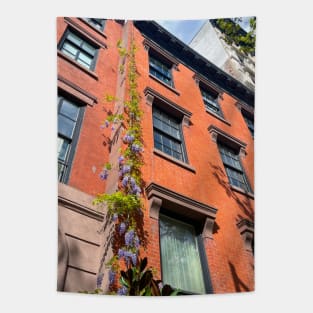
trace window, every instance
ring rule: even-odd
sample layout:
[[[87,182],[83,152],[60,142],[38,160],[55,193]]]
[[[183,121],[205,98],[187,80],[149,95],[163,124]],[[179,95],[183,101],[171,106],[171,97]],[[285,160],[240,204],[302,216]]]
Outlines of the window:
[[[58,110],[58,137],[57,142],[58,164],[58,177],[59,181],[63,182],[67,181],[70,168],[74,153],[76,143],[80,127],[83,109],[73,102],[66,99],[62,97],[59,97]]]
[[[253,116],[248,115],[248,114],[243,111],[242,112],[243,117],[252,136],[253,138],[254,136],[254,121]]]
[[[61,41],[59,49],[65,54],[69,57],[75,60],[80,64],[88,69],[93,70],[95,66],[96,59],[98,50],[98,47],[96,47],[72,32],[68,30]]]
[[[215,91],[209,88],[206,88],[202,86],[200,86],[200,89],[205,107],[206,109],[223,117],[222,112],[218,103],[218,92]]]
[[[232,149],[228,147],[221,144],[219,144],[219,149],[224,166],[230,183],[232,185],[240,188],[248,192],[250,191],[250,189],[246,178],[244,173],[240,162],[238,153],[237,153]]]
[[[159,79],[168,85],[172,87],[174,87],[171,69],[173,65],[160,58],[150,53],[149,56],[149,73],[155,77]]]
[[[186,157],[184,149],[182,134],[181,126],[181,122],[170,116],[165,113],[158,108],[154,106],[153,109],[153,120],[154,142],[155,148],[162,151],[167,154],[177,159],[186,162]]]
[[[87,18],[88,23],[92,25],[94,27],[101,31],[103,31],[105,24],[105,19],[89,18]]]
[[[162,279],[164,284],[170,284],[173,288],[178,288],[186,292],[202,294],[206,293],[205,280],[204,282],[203,268],[199,246],[199,239],[194,226],[173,218],[166,215],[160,214],[159,220],[160,230],[160,246],[162,270]]]

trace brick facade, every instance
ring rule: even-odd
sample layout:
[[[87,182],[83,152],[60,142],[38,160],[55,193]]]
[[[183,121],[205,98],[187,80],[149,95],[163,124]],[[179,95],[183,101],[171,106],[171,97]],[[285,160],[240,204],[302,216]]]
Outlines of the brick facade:
[[[87,103],[68,182],[69,186],[91,196],[115,189],[117,176],[109,178],[107,185],[99,179],[100,168],[107,161],[116,161],[119,144],[113,147],[110,156],[103,135],[113,136],[110,129],[100,130],[100,126],[106,115],[105,110],[113,108],[105,107],[104,94],[112,94],[124,97],[125,87],[122,76],[118,70],[120,60],[115,43],[122,38],[126,44],[133,37],[137,48],[136,57],[138,76],[138,88],[141,98],[140,106],[144,113],[144,117],[142,121],[144,149],[144,165],[142,169],[143,179],[147,188],[144,195],[145,209],[144,223],[148,236],[148,247],[146,252],[150,266],[155,267],[160,278],[162,271],[161,266],[158,210],[166,209],[180,215],[186,215],[191,221],[195,220],[203,227],[202,235],[212,288],[211,292],[224,293],[254,290],[254,253],[248,249],[244,236],[247,230],[237,225],[245,219],[253,225],[254,219],[254,141],[244,120],[239,103],[250,108],[253,112],[254,105],[250,95],[241,97],[246,89],[232,78],[212,67],[216,73],[206,77],[194,70],[200,63],[198,55],[166,31],[157,33],[149,38],[149,31],[154,29],[157,24],[152,22],[128,22],[124,24],[118,21],[107,20],[102,35],[81,19],[73,18],[58,18],[57,38],[59,42],[67,27],[83,29],[97,40],[105,44],[104,48],[100,47],[96,67],[91,75],[58,52],[58,75],[73,83],[97,99],[92,105]],[[178,110],[181,117],[183,139],[188,162],[181,162],[156,149],[154,145],[152,110],[157,100],[163,106],[172,106],[171,110]],[[218,147],[220,141],[229,142],[240,150],[240,160],[251,190],[246,192],[230,185]],[[176,62],[172,70],[174,88],[169,87],[149,73],[149,51],[156,49],[154,45],[172,62]],[[205,109],[199,86],[198,74],[219,91],[219,104],[223,114],[223,118]],[[191,53],[190,61],[186,64],[183,53]],[[161,204],[158,208],[152,199],[159,199]],[[166,36],[170,36],[173,40],[166,45]],[[86,217],[81,213],[82,224]],[[174,49],[181,52],[174,55]]]

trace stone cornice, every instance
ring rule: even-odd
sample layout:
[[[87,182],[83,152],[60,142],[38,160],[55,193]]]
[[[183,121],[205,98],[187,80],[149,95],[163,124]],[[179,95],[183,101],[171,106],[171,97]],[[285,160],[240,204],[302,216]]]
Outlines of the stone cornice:
[[[184,108],[173,102],[162,95],[161,94],[150,87],[146,87],[144,90],[144,94],[146,97],[147,101],[151,106],[155,98],[156,98],[165,103],[174,110],[177,111],[183,115],[183,116],[187,116],[189,118],[191,117],[192,113]]]
[[[72,95],[77,97],[80,100],[86,103],[86,104],[93,105],[98,102],[97,97],[84,90],[75,84],[70,81],[59,75],[58,76],[58,87]]]
[[[83,27],[76,22],[71,18],[65,16],[64,21],[74,29],[80,33],[94,44],[105,49],[107,48],[107,44],[97,38]]]
[[[215,126],[216,125],[210,125],[208,128],[208,130],[211,135],[212,140],[216,143],[219,136],[221,140],[223,143],[223,141],[229,144],[229,143],[233,146],[237,146],[235,147],[239,148],[240,154],[241,156],[245,156],[245,149],[247,145],[247,144],[229,134]]]
[[[241,219],[237,224],[237,226],[244,241],[245,248],[248,252],[249,251],[253,252],[254,246],[253,248],[254,232],[254,223],[251,221],[247,219]]]
[[[217,209],[173,191],[152,182],[145,190],[150,204],[149,209],[149,214],[150,218],[158,220],[161,207],[168,210],[172,211],[172,212],[194,220],[202,221],[203,226],[202,233],[202,238],[208,238],[213,239],[213,231],[217,210]]]
[[[162,198],[166,198],[171,199],[176,203],[181,202],[184,206],[192,208],[202,214],[210,216],[215,217],[216,213],[217,213],[217,209],[197,201],[178,193],[168,189],[160,185],[154,183],[150,183],[146,189],[146,193],[149,200],[152,196],[155,196],[162,199]]]
[[[97,220],[99,221],[103,221],[104,215],[103,213],[93,210],[77,202],[71,200],[62,196],[58,196],[58,201],[60,205],[76,212],[84,215]]]
[[[161,55],[169,61],[176,67],[178,66],[179,62],[175,57],[168,53],[158,45],[152,41],[146,38],[145,38],[143,42],[144,47],[148,50],[149,49],[151,48],[152,49],[156,52]]]

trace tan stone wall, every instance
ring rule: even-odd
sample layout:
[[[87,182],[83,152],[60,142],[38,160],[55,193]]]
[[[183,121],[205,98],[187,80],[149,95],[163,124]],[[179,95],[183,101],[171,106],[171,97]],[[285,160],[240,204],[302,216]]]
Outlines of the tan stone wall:
[[[58,206],[58,250],[58,275],[57,290],[74,292],[86,290],[90,291],[96,289],[96,278],[99,268],[99,263],[101,240],[101,229],[103,222],[103,209],[92,205],[93,197],[86,194],[70,186],[59,183]]]

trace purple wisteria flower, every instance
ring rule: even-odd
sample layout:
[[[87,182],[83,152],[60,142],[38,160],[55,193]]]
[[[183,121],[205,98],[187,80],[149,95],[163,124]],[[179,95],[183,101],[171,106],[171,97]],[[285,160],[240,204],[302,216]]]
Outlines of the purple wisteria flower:
[[[100,179],[102,180],[106,180],[108,176],[108,174],[109,174],[107,169],[103,169],[103,170],[99,175]]]
[[[130,134],[126,134],[123,138],[123,141],[126,143],[132,143],[134,140],[134,136]]]
[[[132,176],[130,179],[130,184],[132,188],[136,185],[136,182],[134,178]]]
[[[114,125],[113,127],[112,125],[111,130],[114,131],[115,129]]]
[[[119,156],[118,161],[119,165],[122,165],[123,161],[124,161],[124,157],[123,156]]]
[[[132,245],[133,243],[134,238],[135,234],[135,231],[133,229],[129,230],[129,231],[125,233],[125,245],[128,247]]]
[[[119,226],[119,234],[121,235],[125,233],[126,229],[126,225],[123,221]]]
[[[140,246],[140,241],[138,237],[139,236],[135,236],[134,241],[136,249],[138,250]]]
[[[123,175],[130,172],[131,168],[131,166],[129,165],[123,165],[121,170]]]
[[[122,180],[122,185],[125,189],[126,188],[128,183],[129,177],[130,176],[125,176]]]
[[[134,253],[131,255],[131,259],[134,266],[136,266],[137,262],[137,255],[138,254]]]
[[[128,289],[124,286],[120,288],[119,288],[117,292],[118,295],[127,295]]]
[[[116,272],[115,272],[111,269],[109,272],[109,283],[111,286],[114,282],[116,276]]]
[[[112,221],[115,222],[116,222],[118,218],[118,214],[116,213],[114,213],[112,217]]]
[[[124,257],[124,255],[125,251],[123,249],[119,249],[118,252],[118,256],[120,260],[122,257]]]
[[[104,124],[106,128],[108,127],[110,123],[109,122],[108,120],[105,120]]]
[[[132,152],[138,153],[142,151],[142,147],[140,145],[136,144],[132,144],[131,148]]]
[[[97,283],[96,281],[97,288],[100,288],[103,280],[104,274],[105,273],[99,273],[97,277]]]

